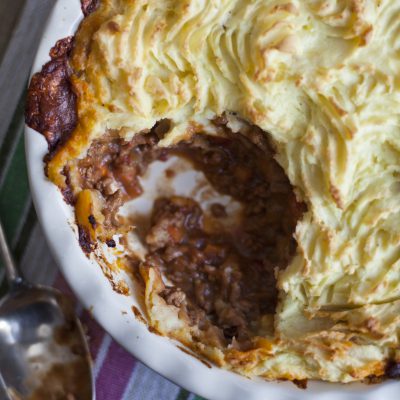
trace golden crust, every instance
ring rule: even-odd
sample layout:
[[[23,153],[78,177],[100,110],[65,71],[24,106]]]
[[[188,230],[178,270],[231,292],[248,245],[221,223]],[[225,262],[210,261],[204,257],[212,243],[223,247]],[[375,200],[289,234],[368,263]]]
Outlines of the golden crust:
[[[47,166],[49,178],[63,190],[66,186],[64,170],[69,167],[74,182],[73,160],[85,154],[90,144],[108,130],[114,130],[127,139],[163,118],[172,120],[171,128],[161,144],[168,145],[184,137],[190,126],[208,126],[208,120],[225,111],[235,112],[270,133],[277,151],[277,159],[285,170],[299,197],[308,204],[308,210],[296,228],[298,251],[289,266],[279,274],[280,301],[275,318],[275,337],[253,338],[253,349],[246,351],[219,348],[158,295],[163,284],[158,272],[151,268],[141,271],[146,284],[145,299],[150,326],[165,335],[173,337],[222,366],[249,376],[261,376],[267,379],[318,379],[347,382],[385,374],[386,361],[395,357],[399,334],[400,263],[398,245],[400,236],[399,163],[400,136],[398,114],[400,102],[398,39],[393,21],[400,11],[398,2],[357,0],[312,1],[224,0],[219,1],[141,0],[133,1],[103,0],[98,10],[84,20],[77,33],[71,62],[73,87],[77,97],[78,124],[68,141],[58,150]],[[77,184],[71,187],[78,198],[77,219],[84,221],[93,210]],[[96,236],[88,225],[91,236]]]

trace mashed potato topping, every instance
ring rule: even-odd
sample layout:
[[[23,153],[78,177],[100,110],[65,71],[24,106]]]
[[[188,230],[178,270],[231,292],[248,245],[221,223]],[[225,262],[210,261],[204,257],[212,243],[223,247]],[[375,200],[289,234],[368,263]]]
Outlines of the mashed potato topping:
[[[297,225],[295,235],[297,250],[289,265],[278,273],[279,304],[276,311],[273,334],[253,338],[252,346],[245,351],[232,346],[222,349],[207,342],[197,327],[188,325],[159,295],[163,285],[160,275],[151,268],[145,272],[147,309],[151,325],[162,333],[176,338],[225,367],[249,376],[289,379],[311,378],[347,382],[384,374],[389,362],[398,361],[400,300],[400,3],[392,0],[158,0],[103,0],[97,10],[83,21],[77,33],[71,59],[72,81],[78,104],[78,124],[69,140],[58,150],[48,165],[49,178],[62,188],[66,186],[64,168],[74,159],[84,157],[91,143],[110,130],[126,140],[153,127],[157,121],[168,118],[171,124],[159,145],[170,146],[201,130],[216,134],[211,120],[225,112],[232,116],[237,115],[267,132],[276,151],[276,158],[294,187],[297,198],[308,206]],[[71,174],[72,191],[79,197],[80,187]],[[234,117],[228,123],[234,132],[238,123]]]

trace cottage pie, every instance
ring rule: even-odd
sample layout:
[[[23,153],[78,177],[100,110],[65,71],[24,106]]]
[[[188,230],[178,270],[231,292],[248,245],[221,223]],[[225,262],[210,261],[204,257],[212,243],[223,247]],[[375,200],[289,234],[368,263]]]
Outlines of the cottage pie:
[[[112,274],[121,269],[135,278],[135,293],[143,299],[143,313],[151,330],[179,341],[218,365],[249,377],[292,380],[301,384],[307,379],[347,382],[362,380],[376,381],[399,377],[400,260],[400,2],[388,0],[82,0],[84,17],[74,37],[61,39],[50,52],[51,60],[33,77],[29,87],[26,115],[27,123],[46,137],[50,148],[45,160],[46,174],[74,208],[82,250],[99,261],[117,291],[129,295],[130,287]]]

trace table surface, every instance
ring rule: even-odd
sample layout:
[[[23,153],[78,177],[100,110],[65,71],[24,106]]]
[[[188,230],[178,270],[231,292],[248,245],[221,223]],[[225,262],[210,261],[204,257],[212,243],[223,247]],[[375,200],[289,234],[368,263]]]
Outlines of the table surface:
[[[23,118],[25,93],[32,61],[47,17],[54,0],[0,0],[0,190],[0,216],[17,262],[27,279],[33,282],[52,285],[74,296],[60,274],[47,246],[41,229],[37,221],[29,190],[26,169],[23,136],[24,122]],[[112,339],[91,317],[89,313],[77,305],[77,311],[82,321],[87,327],[89,342],[94,362],[94,371],[96,382],[97,400],[183,400],[200,398],[175,385],[154,372],[136,360],[116,343]],[[0,264],[0,281],[2,294],[7,289],[4,280],[4,270]],[[0,392],[0,400],[5,395]]]

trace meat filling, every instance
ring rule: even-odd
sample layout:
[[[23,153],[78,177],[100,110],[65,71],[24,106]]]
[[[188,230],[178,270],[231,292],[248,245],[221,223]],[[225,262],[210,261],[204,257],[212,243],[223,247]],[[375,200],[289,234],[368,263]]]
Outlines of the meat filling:
[[[209,213],[205,213],[200,204],[190,198],[177,196],[159,198],[155,201],[148,229],[143,238],[148,250],[146,258],[141,267],[151,266],[159,269],[168,282],[162,295],[167,303],[183,309],[189,317],[192,324],[197,324],[202,329],[216,328],[227,344],[233,337],[238,341],[245,341],[259,330],[263,316],[274,313],[277,300],[275,271],[287,266],[296,249],[293,233],[297,222],[304,210],[303,204],[297,202],[285,173],[273,158],[274,153],[269,145],[264,132],[252,126],[240,133],[230,131],[223,120],[216,120],[215,124],[221,135],[196,134],[189,140],[168,148],[157,147],[160,136],[160,125],[147,133],[138,135],[128,144],[117,138],[110,138],[94,143],[87,156],[80,164],[83,186],[98,189],[106,200],[106,207],[103,211],[109,224],[118,224],[114,217],[121,203],[138,196],[142,193],[139,177],[143,175],[150,163],[156,160],[166,160],[172,155],[184,158],[192,163],[193,168],[203,172],[209,182],[217,192],[229,196],[243,205],[239,221],[233,229],[213,231],[214,222],[228,217],[224,206],[216,202],[211,205]]]

